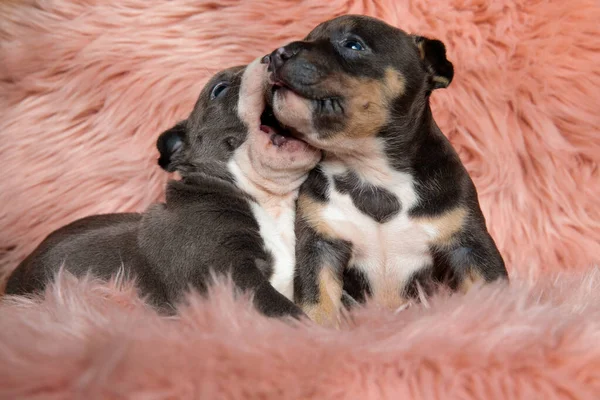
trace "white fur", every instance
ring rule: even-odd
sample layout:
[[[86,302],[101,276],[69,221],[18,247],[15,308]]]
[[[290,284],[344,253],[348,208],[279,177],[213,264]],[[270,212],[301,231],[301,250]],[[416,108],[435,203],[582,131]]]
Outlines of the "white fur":
[[[251,206],[253,213],[259,224],[261,237],[263,238],[265,247],[273,256],[273,273],[270,278],[269,281],[274,288],[293,301],[293,281],[295,262],[295,256],[293,243],[291,249],[284,239],[284,233],[293,234],[295,213],[293,209],[291,208],[280,214],[279,218],[274,218],[261,206],[257,203],[252,203]]]
[[[227,166],[233,175],[239,188],[258,199],[269,199],[263,202],[251,201],[250,205],[253,215],[258,223],[265,250],[273,256],[273,274],[268,278],[272,286],[289,299],[293,301],[293,282],[295,263],[295,234],[294,230],[295,212],[295,201],[297,192],[285,197],[268,196],[263,193],[258,193],[260,190],[248,180],[234,158]]]
[[[398,292],[406,285],[413,274],[432,263],[429,244],[437,234],[437,230],[430,226],[418,223],[409,217],[408,211],[418,203],[418,198],[415,190],[413,178],[408,174],[392,170],[387,164],[384,157],[380,156],[360,162],[368,168],[357,168],[361,178],[369,183],[381,186],[395,194],[401,203],[401,211],[388,222],[381,224],[364,214],[355,207],[349,195],[338,193],[331,184],[330,200],[324,210],[322,216],[339,237],[353,243],[353,250],[351,265],[365,273],[371,283],[375,299],[392,291]],[[338,161],[326,161],[322,163],[323,171],[332,184],[333,175],[343,173],[348,169]]]

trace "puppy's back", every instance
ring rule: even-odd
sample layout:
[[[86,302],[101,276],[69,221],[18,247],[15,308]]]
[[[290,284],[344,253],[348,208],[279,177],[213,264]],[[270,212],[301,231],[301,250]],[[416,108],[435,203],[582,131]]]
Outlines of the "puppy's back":
[[[127,269],[135,269],[139,263],[139,259],[136,249],[135,243],[141,215],[136,213],[96,215],[80,219],[53,232],[19,265],[9,278],[6,288],[6,294],[23,294],[41,291],[61,267],[77,276],[81,276],[89,272],[100,278],[109,279],[122,265]]]
[[[257,223],[251,211],[249,197],[231,183],[205,175],[168,183],[166,204],[158,204],[149,209],[144,215],[140,227],[138,244],[142,253],[151,266],[166,284],[169,296],[173,302],[190,284],[202,292],[209,282],[211,271],[220,275],[232,273],[236,266],[247,264],[255,264],[256,260],[263,260],[268,257],[265,252]]]

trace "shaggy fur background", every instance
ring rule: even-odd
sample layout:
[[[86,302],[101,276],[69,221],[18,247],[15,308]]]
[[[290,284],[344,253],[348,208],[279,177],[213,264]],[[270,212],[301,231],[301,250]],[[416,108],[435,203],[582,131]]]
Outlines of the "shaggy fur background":
[[[339,332],[310,326],[294,327],[258,317],[245,302],[233,304],[230,296],[216,294],[209,303],[194,298],[179,319],[161,319],[145,306],[131,289],[63,279],[39,304],[28,300],[6,300],[0,306],[0,399],[125,398],[299,398],[380,399],[390,398],[463,399],[600,398],[600,273],[554,275],[560,271],[582,270],[600,261],[600,183],[598,165],[600,158],[600,3],[596,0],[449,0],[310,1],[106,0],[0,0],[0,272],[8,272],[51,231],[77,218],[96,213],[142,210],[161,197],[166,175],[156,166],[155,140],[159,133],[187,115],[206,79],[221,68],[246,62],[290,40],[302,37],[320,21],[345,13],[364,13],[379,17],[406,30],[443,39],[457,71],[452,86],[433,95],[435,118],[460,153],[477,186],[484,214],[513,276],[511,288],[492,286],[448,299],[441,294],[425,306],[411,308],[397,315],[373,308],[361,311]]]
[[[307,325],[297,327],[260,317],[245,300],[235,303],[225,290],[219,290],[209,303],[193,297],[178,319],[162,319],[138,300],[129,284],[122,288],[64,279],[48,293],[42,305],[22,299],[0,307],[0,399],[39,400],[68,399],[285,399],[394,400],[403,399],[448,400],[508,400],[559,399],[598,400],[600,391],[600,270],[583,276],[560,276],[531,286],[517,280],[509,287],[491,286],[474,290],[464,297],[437,296],[422,307],[409,308],[398,315],[372,307],[358,312],[338,331]]]

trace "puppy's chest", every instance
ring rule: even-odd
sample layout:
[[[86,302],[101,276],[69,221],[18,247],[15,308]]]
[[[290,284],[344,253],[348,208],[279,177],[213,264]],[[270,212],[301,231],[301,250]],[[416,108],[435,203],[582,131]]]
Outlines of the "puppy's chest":
[[[320,216],[336,237],[351,242],[353,251],[350,263],[350,267],[359,269],[365,273],[374,287],[374,291],[381,290],[388,283],[396,287],[408,281],[413,273],[432,264],[430,245],[434,232],[421,222],[409,216],[409,210],[417,204],[418,200],[412,176],[406,173],[388,172],[393,178],[385,185],[371,183],[351,172],[325,166],[324,174],[329,184],[329,200],[323,208]]]
[[[272,256],[272,275],[268,277],[269,281],[274,288],[291,300],[293,299],[293,280],[295,261],[295,234],[294,230],[295,210],[293,199],[291,201],[287,199],[276,203],[263,206],[253,202],[251,204],[251,209],[258,223],[261,236],[264,242],[265,250]]]

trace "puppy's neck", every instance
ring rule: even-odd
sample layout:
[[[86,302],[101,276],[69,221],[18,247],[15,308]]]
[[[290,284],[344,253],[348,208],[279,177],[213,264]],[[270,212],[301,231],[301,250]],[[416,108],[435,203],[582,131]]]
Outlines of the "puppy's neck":
[[[233,177],[226,167],[225,163],[215,162],[194,162],[182,164],[178,167],[177,174],[181,176],[181,179],[188,181],[192,181],[199,178],[207,178],[216,179],[228,182],[233,184]]]
[[[415,107],[408,114],[396,116],[393,121],[379,132],[378,136],[356,140],[356,143],[343,151],[328,151],[324,161],[335,169],[337,165],[343,165],[372,183],[385,184],[390,182],[398,172],[412,174],[431,158],[441,162],[445,160],[454,162],[457,157],[447,138],[443,135],[434,120],[428,103]]]
[[[374,184],[386,185],[394,179],[393,174],[393,170],[389,164],[385,155],[384,142],[376,138],[371,138],[366,142],[362,142],[360,147],[355,151],[349,152],[326,152],[323,161],[324,166],[330,171],[335,174],[341,174],[349,170],[355,173],[362,178]]]
[[[293,206],[298,194],[300,186],[307,177],[307,173],[297,173],[281,174],[281,176],[267,178],[259,174],[252,168],[242,168],[234,157],[228,164],[228,169],[233,176],[237,187],[244,192],[251,196],[264,208],[268,211],[277,209],[283,206]]]

